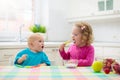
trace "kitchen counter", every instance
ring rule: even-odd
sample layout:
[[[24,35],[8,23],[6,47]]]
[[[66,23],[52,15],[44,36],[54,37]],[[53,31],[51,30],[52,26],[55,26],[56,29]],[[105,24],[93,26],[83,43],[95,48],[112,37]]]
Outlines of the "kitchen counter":
[[[27,47],[27,42],[0,42],[0,48],[17,48],[20,47],[18,48]],[[44,45],[45,43],[45,47],[53,47],[58,46],[58,48],[61,43],[62,45],[62,42],[45,42]]]
[[[27,42],[0,42],[0,48],[14,48],[23,47],[27,47]],[[120,47],[120,43],[108,43],[100,42],[96,42],[92,44],[95,46],[108,47]],[[59,47],[61,43],[62,44],[64,42],[45,42],[45,47],[55,47],[55,46]],[[67,44],[67,46],[68,46],[68,45]]]
[[[98,46],[105,47],[120,47],[120,43],[114,43],[110,42],[112,43],[102,42],[97,42],[93,43],[94,46]]]
[[[113,58],[120,62],[120,54],[119,56],[120,50],[120,43],[104,43],[100,42],[102,43],[95,42],[97,43],[93,43],[93,44],[95,48],[95,58]],[[12,56],[15,56],[18,51],[27,47],[27,42],[0,42],[0,54],[1,52],[0,57],[1,55],[0,62],[1,60],[0,65],[4,65],[9,64],[9,60],[5,60],[8,59]],[[58,52],[59,52],[59,48],[60,44],[64,43],[62,42],[45,42],[45,46],[44,50],[47,54],[50,60],[53,61],[53,64],[58,65],[62,65],[62,61],[60,56]],[[67,45],[65,49],[67,50],[69,45]]]

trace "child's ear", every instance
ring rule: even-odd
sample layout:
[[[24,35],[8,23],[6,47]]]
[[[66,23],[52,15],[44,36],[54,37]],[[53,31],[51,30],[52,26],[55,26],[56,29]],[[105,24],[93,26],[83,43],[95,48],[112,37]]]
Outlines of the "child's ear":
[[[32,41],[31,43],[29,43],[30,46],[34,46],[33,45]]]

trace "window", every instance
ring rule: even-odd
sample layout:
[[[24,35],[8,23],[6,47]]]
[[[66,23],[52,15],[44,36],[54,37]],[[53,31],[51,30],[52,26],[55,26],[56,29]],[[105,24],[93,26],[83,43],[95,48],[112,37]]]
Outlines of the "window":
[[[33,0],[0,0],[0,41],[18,41],[20,39],[22,40],[22,38],[20,38],[21,36],[22,35],[24,35],[24,36],[21,37],[23,37],[24,37],[23,39],[25,38],[25,36],[26,35],[29,34],[30,30],[29,32],[29,27],[33,22]]]
[[[98,3],[98,10],[101,11],[109,10],[113,10],[113,0],[99,0]]]

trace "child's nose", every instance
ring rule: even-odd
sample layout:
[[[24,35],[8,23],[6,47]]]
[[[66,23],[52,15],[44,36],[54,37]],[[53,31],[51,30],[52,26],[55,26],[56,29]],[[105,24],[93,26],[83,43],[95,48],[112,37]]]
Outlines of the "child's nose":
[[[74,38],[74,35],[72,35],[72,38]]]
[[[44,42],[42,42],[42,45],[44,45]]]

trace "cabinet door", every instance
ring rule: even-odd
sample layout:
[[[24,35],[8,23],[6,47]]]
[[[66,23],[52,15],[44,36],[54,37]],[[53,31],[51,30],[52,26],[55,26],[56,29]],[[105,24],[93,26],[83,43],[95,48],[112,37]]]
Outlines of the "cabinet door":
[[[99,47],[95,46],[95,60],[103,59],[103,47]]]
[[[8,60],[4,60],[0,61],[0,66],[9,66],[10,64]]]
[[[104,47],[104,58],[113,58],[120,62],[120,48],[118,47]]]
[[[46,48],[43,50],[47,53],[46,54],[51,62],[52,65],[59,65],[59,66],[63,65],[62,62],[62,60],[58,50],[60,49],[56,48]]]
[[[68,7],[67,14],[68,18],[75,18],[73,19],[86,16],[90,16],[91,14],[92,13],[96,11],[97,11],[97,0],[87,0],[87,3],[86,0],[81,0],[83,1],[79,0],[69,0],[70,3],[72,3],[72,4],[68,4],[69,8]]]
[[[4,65],[2,66],[7,65],[5,66],[9,65],[11,64],[9,63],[14,61],[14,58],[17,53],[20,49],[1,49],[0,52],[0,65]],[[11,61],[10,62],[10,60],[11,60]]]

